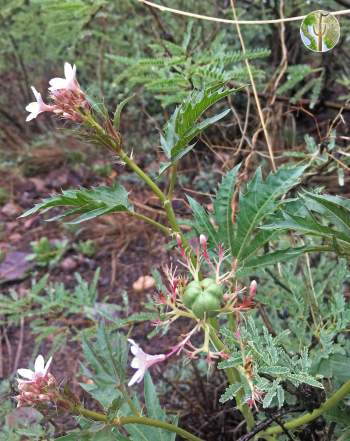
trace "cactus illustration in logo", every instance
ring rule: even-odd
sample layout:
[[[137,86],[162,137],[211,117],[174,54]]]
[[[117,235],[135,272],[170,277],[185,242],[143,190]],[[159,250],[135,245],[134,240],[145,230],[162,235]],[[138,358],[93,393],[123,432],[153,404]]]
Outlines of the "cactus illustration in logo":
[[[318,16],[317,25],[313,25],[313,30],[317,37],[317,50],[322,53],[323,43],[323,38],[326,34],[327,27],[327,23],[322,19],[330,14],[328,14],[321,11],[318,14]]]
[[[337,19],[333,15],[326,11],[318,10],[307,15],[302,22],[300,30],[301,38],[305,46],[309,49],[316,52],[326,52],[332,49],[338,42],[340,35],[340,27]]]

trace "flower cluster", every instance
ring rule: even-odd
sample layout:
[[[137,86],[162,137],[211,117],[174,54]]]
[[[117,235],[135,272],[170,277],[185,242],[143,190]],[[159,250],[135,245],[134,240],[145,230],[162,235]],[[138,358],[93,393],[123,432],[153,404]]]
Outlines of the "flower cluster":
[[[182,351],[190,358],[197,358],[200,353],[206,353],[209,364],[213,358],[227,358],[227,354],[221,351],[215,351],[215,345],[211,338],[212,329],[209,319],[221,314],[235,314],[237,326],[236,337],[239,341],[239,334],[240,314],[254,307],[254,303],[257,287],[257,282],[253,280],[249,287],[247,296],[245,294],[246,288],[239,289],[236,285],[231,286],[231,280],[234,276],[234,270],[222,272],[223,265],[228,256],[220,244],[213,257],[210,256],[206,237],[202,234],[194,244],[192,252],[197,258],[193,260],[183,245],[180,235],[176,235],[176,239],[182,259],[179,263],[185,268],[193,280],[189,281],[186,276],[179,275],[177,269],[172,266],[163,268],[168,282],[166,292],[161,292],[154,297],[155,302],[162,310],[161,319],[154,323],[158,326],[167,326],[182,317],[195,321],[195,325],[186,333],[181,336],[181,340],[165,354],[151,355],[145,353],[133,340],[128,340],[131,344],[131,351],[134,357],[130,366],[137,370],[129,382],[129,386],[141,382],[147,369],[153,365],[164,361],[173,355],[179,355]],[[191,341],[192,337],[202,330],[204,334],[203,344],[197,347]],[[203,279],[202,268],[204,262],[209,270],[209,277]]]
[[[188,331],[182,335],[180,341],[165,353],[152,355],[144,352],[134,340],[129,339],[132,355],[131,368],[137,370],[128,383],[129,387],[141,382],[149,368],[183,352],[190,358],[197,358],[199,354],[206,354],[208,363],[217,358],[227,359],[228,355],[223,349],[217,346],[217,342],[213,337],[214,328],[211,321],[219,315],[235,314],[237,326],[235,336],[238,343],[242,344],[239,330],[241,312],[254,308],[254,300],[257,288],[256,280],[251,282],[247,295],[244,295],[246,288],[238,289],[237,285],[232,285],[233,270],[222,273],[221,269],[227,257],[222,246],[218,247],[214,256],[210,256],[206,237],[201,235],[195,246],[196,259],[192,260],[188,253],[184,248],[178,235],[177,240],[183,260],[179,262],[187,269],[193,280],[189,281],[186,277],[177,274],[177,268],[169,267],[164,269],[168,282],[167,291],[159,294],[155,299],[156,304],[161,308],[161,318],[156,325],[169,325],[179,318],[189,319],[192,326]],[[18,388],[20,393],[16,398],[19,406],[29,405],[36,405],[49,402],[59,402],[60,398],[56,380],[49,372],[51,357],[45,365],[43,356],[39,355],[35,361],[34,371],[27,369],[19,369]],[[252,394],[247,403],[254,407],[262,396],[253,384],[253,360],[247,360],[243,368],[248,381],[251,386]],[[203,340],[201,345],[195,346],[191,339],[201,330],[203,334]],[[202,271],[202,265],[205,261],[210,277],[203,278]],[[51,87],[63,85],[63,79],[53,79]],[[74,81],[70,84],[66,78],[68,87],[76,87]]]
[[[46,104],[43,100],[41,95],[32,85],[32,90],[35,97],[36,101],[29,103],[26,107],[26,109],[29,113],[25,121],[30,121],[35,118],[40,114],[44,112],[52,112],[66,119],[69,119],[75,121],[81,121],[83,111],[88,111],[90,106],[83,91],[81,89],[76,77],[76,66],[66,62],[64,65],[65,78],[54,78],[49,81],[50,86],[49,89],[52,104]]]
[[[32,406],[44,403],[55,401],[57,394],[57,382],[53,375],[48,372],[52,361],[52,357],[45,363],[43,356],[41,354],[35,359],[34,370],[20,368],[17,372],[21,378],[17,378],[19,394],[16,398],[18,407],[25,406]]]
[[[207,268],[208,276],[205,280],[206,285],[211,284],[212,292],[216,289],[221,305],[211,316],[222,314],[236,314],[239,323],[239,313],[254,308],[255,304],[255,297],[257,289],[257,283],[254,279],[249,286],[248,295],[246,287],[240,288],[237,283],[232,286],[232,281],[235,277],[235,268],[231,267],[228,271],[221,271],[229,256],[225,251],[220,243],[217,248],[211,255],[209,254],[207,238],[202,234],[194,243],[192,255],[184,248],[180,235],[175,236],[182,259],[178,262],[184,267],[195,282],[199,282],[203,277],[203,264],[206,264]],[[188,283],[187,278],[177,275],[177,268],[166,267],[164,271],[167,277],[169,285],[168,293],[161,293],[157,298],[161,303],[166,304],[176,312],[180,309],[187,307],[186,302],[186,287],[190,286],[192,282]],[[195,253],[196,259],[190,258]]]
[[[137,370],[129,382],[127,386],[131,386],[142,381],[144,376],[146,372],[152,365],[165,361],[168,356],[164,354],[152,355],[146,353],[136,344],[134,340],[128,339],[131,345],[131,352],[134,356],[134,357],[131,363],[131,367]]]

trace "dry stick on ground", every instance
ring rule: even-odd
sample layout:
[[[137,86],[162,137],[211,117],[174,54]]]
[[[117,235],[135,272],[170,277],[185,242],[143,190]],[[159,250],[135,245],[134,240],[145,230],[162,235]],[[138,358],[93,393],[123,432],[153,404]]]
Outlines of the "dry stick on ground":
[[[288,65],[288,54],[286,45],[285,40],[285,23],[281,21],[280,28],[280,38],[282,54],[282,58],[280,63],[272,78],[271,85],[272,83],[271,90],[272,95],[270,99],[269,105],[274,105],[276,98],[276,93],[278,86],[284,75],[287,69]],[[285,18],[283,12],[284,9],[284,0],[280,0],[280,6],[279,10],[281,19]]]
[[[263,304],[259,303],[257,306],[258,311],[264,323],[270,334],[274,337],[277,335],[273,328],[272,324],[269,319],[268,315],[265,308]]]
[[[271,128],[274,145],[276,145],[276,133],[280,126],[280,119],[278,113],[272,109],[275,103],[277,95],[277,90],[279,85],[281,81],[284,76],[288,66],[288,53],[285,41],[285,23],[281,21],[280,26],[279,34],[280,44],[282,55],[281,61],[279,65],[273,74],[271,80],[264,91],[268,93],[269,97],[267,101],[267,111],[266,124]],[[284,16],[284,0],[281,0],[279,10],[280,17],[283,18]]]
[[[252,142],[247,135],[248,126],[250,113],[250,95],[248,89],[246,89],[247,98],[247,102],[245,118],[243,127],[238,113],[233,105],[231,97],[228,97],[229,102],[231,110],[237,121],[238,126],[241,133],[241,138],[238,146],[236,150],[233,155],[235,157],[241,153],[244,142],[245,141],[252,150],[253,146]],[[229,158],[224,162],[223,167],[226,168],[227,164],[232,158]]]
[[[256,87],[255,82],[248,59],[246,57],[245,62],[246,66],[250,80],[258,112],[261,123],[266,141],[268,148],[271,163],[273,171],[276,171],[276,167],[275,163],[273,150],[269,134],[266,125],[265,120],[260,103]],[[243,54],[246,54],[246,50],[244,41],[241,32],[239,23],[237,21],[236,8],[235,10],[234,0],[230,0],[233,14],[236,21],[236,27],[241,46]]]
[[[163,35],[164,36],[162,36],[158,34],[157,36],[159,39],[163,47],[170,57],[171,56],[173,55],[171,53],[166,46],[162,44],[161,40],[164,38],[173,43],[175,43],[175,40],[173,36],[165,26],[157,13],[155,9],[150,6],[148,6],[148,8],[151,14],[155,20],[157,24]]]
[[[3,360],[4,362],[3,353],[3,348],[2,341],[3,333],[1,327],[0,330],[0,380],[4,378],[4,367]]]
[[[11,366],[12,359],[13,353],[11,344],[7,334],[7,330],[5,327],[3,330],[3,336],[5,340],[7,350],[8,354],[8,365]]]
[[[274,422],[276,422],[276,419],[279,418],[288,413],[294,412],[298,412],[301,410],[299,409],[283,409],[285,410],[280,410],[278,413],[271,417],[270,417],[256,425],[254,429],[240,438],[239,437],[238,441],[248,441],[254,438],[256,434],[269,427]]]
[[[12,371],[12,376],[13,374],[14,376],[17,371],[23,346],[24,330],[24,317],[22,316],[20,320],[20,330],[19,341],[17,347],[14,363]]]

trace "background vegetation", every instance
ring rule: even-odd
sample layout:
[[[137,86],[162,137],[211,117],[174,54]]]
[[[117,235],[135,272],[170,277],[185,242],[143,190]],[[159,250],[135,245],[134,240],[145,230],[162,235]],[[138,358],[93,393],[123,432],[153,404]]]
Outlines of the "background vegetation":
[[[208,117],[230,110],[224,118],[195,133],[196,146],[180,161],[173,203],[188,239],[206,233],[210,248],[221,241],[240,260],[239,275],[247,285],[254,277],[258,282],[257,304],[243,331],[251,344],[247,350],[250,355],[264,354],[256,363],[259,386],[268,392],[256,413],[257,424],[283,424],[283,418],[318,408],[327,397],[349,379],[349,277],[350,233],[349,210],[350,155],[348,122],[350,109],[349,52],[350,14],[339,17],[342,38],[333,50],[322,55],[307,50],[300,41],[299,21],[276,25],[241,25],[247,52],[243,55],[234,25],[194,19],[160,11],[133,0],[0,0],[0,206],[0,281],[1,285],[0,306],[1,349],[0,354],[0,440],[81,439],[119,439],[79,420],[60,415],[57,421],[39,412],[15,410],[13,382],[17,368],[27,365],[38,352],[55,353],[55,368],[86,403],[101,398],[101,389],[94,394],[94,381],[103,383],[105,406],[113,404],[113,374],[102,375],[86,344],[103,321],[114,339],[117,331],[132,332],[147,349],[153,336],[162,353],[167,338],[150,324],[157,316],[151,302],[159,272],[151,272],[178,258],[165,237],[151,226],[125,214],[111,214],[78,224],[47,223],[37,216],[18,220],[18,216],[51,194],[74,187],[111,186],[117,180],[127,188],[131,205],[156,221],[165,221],[159,202],[114,155],[78,137],[74,126],[44,114],[28,125],[24,108],[32,100],[30,85],[43,92],[49,79],[59,75],[65,61],[76,63],[79,81],[96,107],[110,109],[111,116],[118,103],[131,96],[122,113],[120,129],[128,150],[163,189],[167,173],[157,174],[174,159],[172,145],[171,115],[190,95],[216,82],[240,90],[217,103]],[[252,440],[233,404],[239,390],[228,389],[220,366],[207,367],[204,359],[185,363],[179,359],[154,372],[161,403],[169,414],[178,414],[182,427],[207,440]],[[317,9],[339,10],[350,6],[346,0],[313,1],[243,0],[235,2],[241,19],[261,20],[302,15]],[[295,431],[283,429],[277,440],[350,440],[350,403],[346,399],[335,408]],[[206,15],[232,19],[230,0],[175,0],[161,4]],[[244,59],[250,60],[279,173],[274,174]],[[228,232],[222,216],[223,194],[231,216],[258,213],[248,228],[238,221],[236,230]],[[151,413],[149,394],[154,393],[151,379],[146,379],[144,403]],[[234,359],[237,355],[228,335],[223,335]],[[308,372],[309,377],[297,378],[298,371]],[[278,372],[280,364],[288,365],[288,371]],[[133,440],[144,439],[134,432],[129,434]],[[315,383],[323,377],[324,391]],[[296,167],[291,174],[282,167]],[[86,431],[74,435],[76,427]],[[186,328],[179,323],[179,335]],[[199,97],[192,95],[189,104]]]

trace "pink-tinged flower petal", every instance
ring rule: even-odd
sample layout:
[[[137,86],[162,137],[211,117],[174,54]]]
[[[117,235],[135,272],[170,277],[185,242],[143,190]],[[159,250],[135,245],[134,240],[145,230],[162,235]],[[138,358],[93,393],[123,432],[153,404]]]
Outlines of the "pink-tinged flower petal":
[[[64,69],[65,77],[68,82],[73,81],[75,80],[76,76],[76,65],[73,65],[73,68],[72,65],[70,63],[66,62],[64,64]]]
[[[26,369],[18,369],[17,371],[18,375],[19,375],[24,378],[30,380],[34,380],[35,376],[34,372],[32,370]]]
[[[130,364],[132,368],[137,369],[139,369],[141,366],[140,360],[138,358],[134,357],[131,362],[131,364]]]
[[[69,63],[65,62],[64,66],[64,70],[65,78],[54,78],[49,81],[50,86],[49,89],[52,93],[53,92],[64,89],[74,91],[79,91],[79,85],[76,79],[76,66]]]
[[[44,359],[42,355],[38,355],[35,361],[34,366],[35,374],[39,374],[44,375],[44,371],[45,365]]]
[[[32,102],[28,104],[25,108],[28,112],[34,113],[39,111],[39,106],[38,102]]]
[[[26,117],[26,122],[28,122],[36,118],[39,114],[39,108],[38,103],[32,102],[26,106],[26,110],[31,113]]]
[[[132,377],[128,384],[129,387],[133,386],[136,383],[140,383],[142,380],[146,372],[140,369],[135,372],[135,373]]]
[[[164,361],[166,357],[164,354],[152,355],[150,355],[146,354],[146,359],[145,361],[148,367],[149,367],[156,363]]]
[[[141,382],[147,370],[153,365],[163,361],[168,357],[164,354],[150,355],[146,353],[136,344],[134,340],[128,339],[131,344],[131,351],[134,357],[131,363],[131,367],[137,370],[131,379],[128,385],[131,386],[136,383]]]
[[[34,95],[36,100],[39,104],[43,102],[41,95],[35,88],[34,86],[31,86],[31,89]]]
[[[50,85],[49,90],[52,91],[63,89],[66,89],[67,87],[67,83],[66,79],[56,77],[56,78],[51,79],[49,82]]]
[[[137,354],[142,353],[143,353],[142,349],[139,346],[133,339],[129,339],[127,340],[131,343],[131,347],[130,349],[132,354],[136,356]]]
[[[52,361],[52,357],[50,357],[47,362],[44,368],[44,375],[46,375],[50,367]]]
[[[53,110],[53,106],[47,105],[43,100],[40,93],[32,86],[31,88],[34,95],[36,99],[36,102],[32,102],[27,105],[26,108],[27,111],[30,112],[26,119],[27,122],[30,121],[35,118],[41,113],[47,111],[51,111]]]

